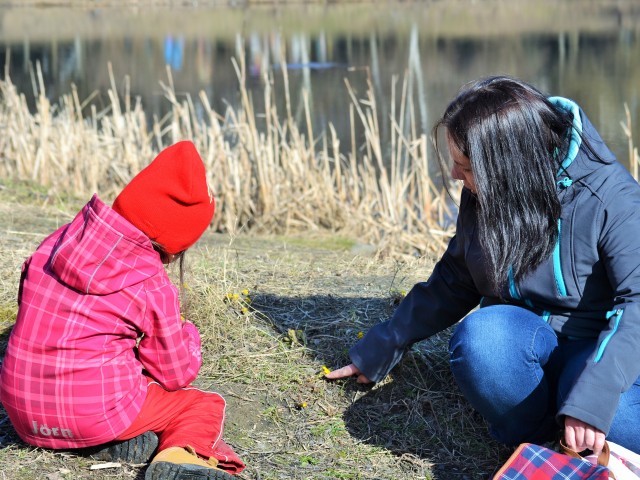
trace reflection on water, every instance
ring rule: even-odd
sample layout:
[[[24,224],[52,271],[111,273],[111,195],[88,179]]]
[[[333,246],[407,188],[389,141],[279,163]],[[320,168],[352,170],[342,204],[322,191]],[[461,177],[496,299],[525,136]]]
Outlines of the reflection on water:
[[[462,9],[459,3],[387,4],[374,12],[372,5],[354,6],[347,10],[330,6],[319,9],[240,11],[232,9],[130,10],[28,9],[0,9],[0,60],[5,64],[10,49],[10,76],[21,92],[32,93],[34,62],[40,62],[47,94],[53,101],[76,85],[81,101],[97,90],[102,92],[91,100],[100,107],[109,104],[105,91],[110,87],[107,64],[112,63],[117,89],[123,94],[126,76],[132,96],[140,98],[147,112],[160,118],[169,107],[161,92],[159,81],[168,82],[166,66],[171,69],[173,82],[179,95],[190,95],[196,103],[200,91],[205,92],[214,108],[223,114],[226,105],[238,104],[237,77],[231,61],[244,53],[248,72],[247,84],[257,110],[262,111],[265,71],[272,71],[281,111],[285,108],[281,67],[287,68],[293,116],[303,122],[303,88],[308,92],[315,134],[320,133],[331,121],[347,149],[351,138],[346,78],[361,97],[367,88],[373,88],[378,101],[382,137],[389,135],[392,93],[411,96],[415,110],[408,112],[427,133],[461,84],[484,75],[502,73],[518,76],[552,94],[566,96],[578,101],[622,161],[628,156],[627,140],[619,123],[625,118],[624,103],[630,107],[636,142],[640,143],[639,95],[640,77],[640,9],[631,2],[590,2],[588,9],[576,1],[555,7],[542,1],[531,11],[505,11],[504,1],[491,11],[490,2],[471,2]],[[43,25],[58,24],[49,32]]]

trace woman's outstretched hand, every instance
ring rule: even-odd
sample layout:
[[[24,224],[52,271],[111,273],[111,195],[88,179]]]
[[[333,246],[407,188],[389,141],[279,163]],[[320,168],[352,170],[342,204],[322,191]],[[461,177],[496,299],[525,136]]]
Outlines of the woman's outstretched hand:
[[[327,374],[325,374],[325,378],[330,379],[339,379],[349,377],[354,375],[358,375],[356,381],[361,384],[372,383],[366,376],[362,374],[360,370],[353,363],[333,371]]]

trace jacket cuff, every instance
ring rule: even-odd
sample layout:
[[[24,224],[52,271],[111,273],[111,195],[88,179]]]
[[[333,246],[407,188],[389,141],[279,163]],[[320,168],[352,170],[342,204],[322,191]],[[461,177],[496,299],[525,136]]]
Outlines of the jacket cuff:
[[[404,353],[404,349],[396,347],[392,336],[389,332],[389,322],[387,321],[376,325],[368,331],[366,335],[349,350],[349,355],[353,364],[370,380],[374,382],[378,382],[384,378],[401,359]]]
[[[556,418],[561,425],[564,425],[564,416],[570,416],[578,419],[600,430],[608,435],[620,398],[620,392],[609,389],[599,389],[590,384],[582,384],[578,381],[572,390],[572,392],[559,410]]]

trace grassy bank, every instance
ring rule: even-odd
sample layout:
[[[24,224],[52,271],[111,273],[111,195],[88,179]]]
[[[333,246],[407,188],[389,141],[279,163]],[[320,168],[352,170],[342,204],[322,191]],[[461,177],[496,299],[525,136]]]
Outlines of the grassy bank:
[[[367,328],[389,316],[403,292],[430,273],[433,257],[401,262],[361,254],[357,244],[337,236],[232,236],[209,231],[187,255],[187,306],[189,317],[198,325],[204,340],[203,366],[198,384],[224,394],[229,406],[225,438],[249,464],[241,479],[484,479],[507,453],[488,438],[484,422],[473,412],[458,391],[449,372],[446,347],[448,331],[414,348],[388,379],[372,388],[358,387],[352,380],[328,382],[321,378],[322,367],[336,368],[348,361],[346,350]],[[83,201],[72,198],[60,199],[33,184],[0,184],[0,279],[0,356],[15,318],[17,289],[21,263],[49,232],[68,221]],[[126,465],[104,470],[90,470],[99,463],[65,453],[55,453],[26,446],[18,440],[6,417],[0,412],[0,470],[7,479],[120,479],[143,478],[144,466]]]

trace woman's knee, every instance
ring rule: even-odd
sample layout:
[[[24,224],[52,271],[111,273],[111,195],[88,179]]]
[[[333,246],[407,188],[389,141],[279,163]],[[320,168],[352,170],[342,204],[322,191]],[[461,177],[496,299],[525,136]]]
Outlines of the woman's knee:
[[[450,353],[457,355],[463,354],[482,357],[487,354],[494,359],[503,355],[508,355],[517,347],[535,347],[536,337],[543,336],[545,341],[556,342],[552,329],[535,314],[523,308],[506,305],[499,305],[480,309],[470,314],[457,326],[450,340]]]
[[[451,338],[449,348],[451,366],[455,376],[465,377],[478,375],[503,378],[520,373],[538,381],[542,375],[541,366],[545,364],[557,344],[557,338],[552,329],[535,314],[527,310],[517,307],[501,305],[483,308],[470,314],[458,325]]]

